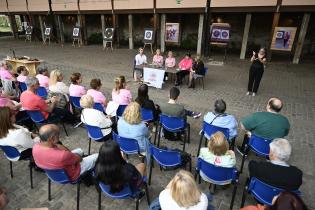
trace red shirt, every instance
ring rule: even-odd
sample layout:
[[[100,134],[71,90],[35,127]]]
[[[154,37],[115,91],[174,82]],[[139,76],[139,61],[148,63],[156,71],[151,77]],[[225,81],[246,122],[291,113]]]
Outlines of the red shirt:
[[[21,94],[20,101],[22,105],[23,109],[32,111],[35,110],[40,110],[43,115],[45,119],[47,119],[49,115],[49,113],[45,111],[47,109],[47,105],[44,99],[30,91],[26,90],[28,91],[25,91]]]
[[[42,143],[38,143],[33,147],[32,154],[33,152],[33,157],[37,166],[44,169],[64,169],[69,177],[70,180],[73,181],[77,179],[79,177],[81,168],[80,167],[80,156],[69,151],[63,150],[56,147],[52,148],[45,147],[40,144]]]

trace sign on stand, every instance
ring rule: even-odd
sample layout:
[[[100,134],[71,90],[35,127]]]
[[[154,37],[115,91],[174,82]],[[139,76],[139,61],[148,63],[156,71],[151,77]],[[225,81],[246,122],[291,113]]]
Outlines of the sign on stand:
[[[165,70],[150,68],[143,67],[143,75],[144,83],[145,83],[149,86],[150,86],[161,89],[162,87],[165,71]]]

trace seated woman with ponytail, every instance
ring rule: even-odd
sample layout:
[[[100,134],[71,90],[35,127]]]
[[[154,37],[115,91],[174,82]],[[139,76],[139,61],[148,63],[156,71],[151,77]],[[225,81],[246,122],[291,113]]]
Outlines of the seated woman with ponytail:
[[[115,84],[115,86],[112,92],[112,100],[116,103],[120,105],[128,105],[132,100],[132,96],[130,91],[127,87],[125,77],[123,76],[119,76],[114,80]]]

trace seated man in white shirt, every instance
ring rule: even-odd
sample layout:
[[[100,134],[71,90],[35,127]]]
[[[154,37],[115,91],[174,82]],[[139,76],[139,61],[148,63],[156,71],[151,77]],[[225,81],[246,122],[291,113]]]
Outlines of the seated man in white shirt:
[[[143,68],[139,68],[135,67],[138,66],[142,65],[147,64],[147,58],[145,54],[144,56],[143,49],[144,48],[139,48],[139,55],[138,53],[135,57],[135,63],[134,76],[134,80],[137,81],[139,80],[139,78],[137,74],[141,75],[140,77],[142,76],[143,70]]]

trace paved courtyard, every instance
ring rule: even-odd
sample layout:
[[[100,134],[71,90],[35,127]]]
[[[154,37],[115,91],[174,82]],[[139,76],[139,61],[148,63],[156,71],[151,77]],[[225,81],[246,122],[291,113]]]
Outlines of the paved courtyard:
[[[185,85],[180,88],[181,92],[179,102],[184,104],[187,108],[205,113],[211,109],[215,100],[222,97],[227,103],[227,112],[236,116],[238,120],[251,113],[264,110],[268,99],[275,96],[285,101],[282,113],[288,117],[292,126],[288,138],[293,148],[291,164],[299,167],[303,172],[302,196],[310,209],[314,209],[315,198],[313,194],[315,186],[314,152],[315,126],[314,122],[315,118],[315,61],[305,64],[295,65],[278,62],[273,62],[268,65],[264,75],[258,95],[254,97],[245,96],[250,62],[239,60],[237,56],[230,56],[225,66],[209,66],[209,71],[205,80],[205,91],[199,85],[195,90],[188,89]],[[83,84],[87,86],[91,78],[100,78],[103,83],[102,89],[107,98],[111,98],[111,91],[113,87],[113,81],[116,76],[124,75],[131,81],[133,57],[136,53],[136,50],[118,49],[111,52],[102,50],[101,46],[88,46],[74,49],[71,45],[66,45],[62,48],[58,45],[45,46],[40,43],[27,43],[5,38],[0,38],[0,59],[11,54],[10,49],[15,49],[17,56],[26,55],[35,58],[43,59],[50,70],[59,69],[64,73],[66,83],[71,72],[81,72],[83,76]],[[71,210],[76,208],[76,187],[69,185],[64,186],[52,184],[52,201],[47,200],[47,178],[44,173],[34,172],[34,189],[30,189],[29,176],[27,164],[22,162],[14,163],[14,178],[10,179],[9,164],[0,151],[0,185],[8,188],[10,201],[7,209],[11,210],[23,207],[47,207],[51,210]],[[71,149],[80,147],[87,151],[88,143],[85,128],[74,129],[68,125],[69,138],[62,131],[61,136],[62,142]],[[151,200],[157,197],[159,193],[167,184],[174,175],[175,171],[160,172],[156,166],[153,171],[152,183],[149,188]],[[97,209],[97,201],[98,197],[95,188],[82,185],[80,205],[82,210]],[[191,142],[186,151],[192,154],[195,163],[199,137],[198,133],[202,123],[202,118],[196,120],[188,119],[191,126]],[[232,191],[231,187],[226,189],[218,188],[214,196],[213,205],[218,209],[224,210],[228,209]],[[135,209],[135,203],[130,200],[112,200],[102,196],[102,209],[112,210],[129,209]],[[150,89],[148,94],[156,103],[167,100],[168,91],[172,84],[167,81],[162,90]],[[246,167],[240,178],[234,209],[239,209],[242,192],[247,173]],[[179,143],[172,143],[162,140],[162,144],[173,147],[179,147]],[[137,84],[129,83],[134,97],[136,96]],[[92,152],[97,152],[101,144],[93,142],[92,147]],[[208,187],[204,181],[199,185],[204,192],[208,192]],[[148,208],[144,199],[139,206],[141,210]],[[240,132],[236,143],[240,144],[244,133]],[[241,158],[237,153],[237,166],[240,167]],[[136,158],[130,158],[134,164],[140,161]],[[248,196],[247,203],[255,202]],[[260,159],[252,155],[248,159]],[[149,61],[153,58],[149,54]]]

